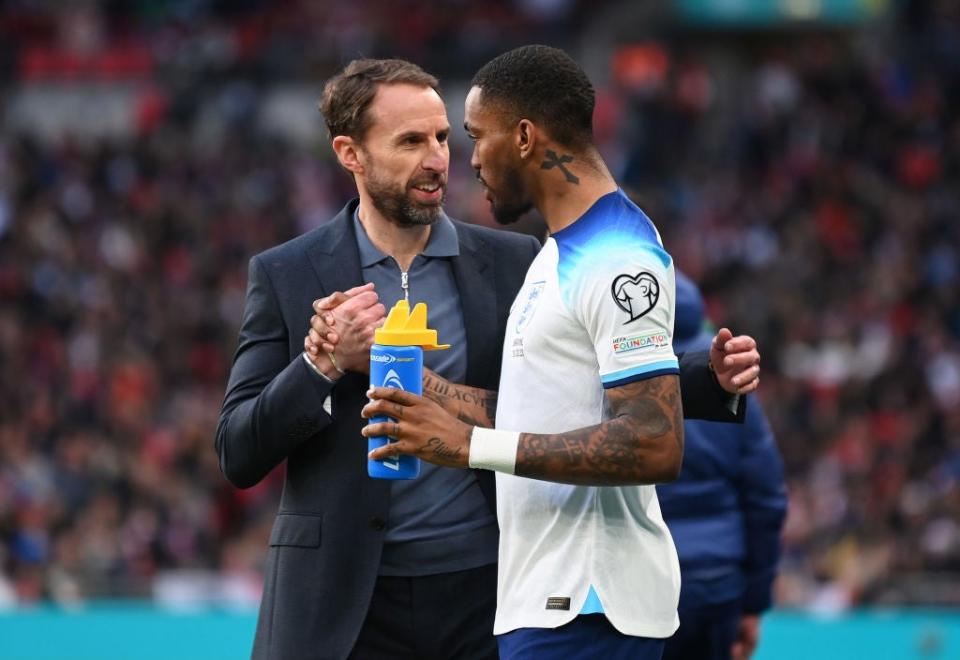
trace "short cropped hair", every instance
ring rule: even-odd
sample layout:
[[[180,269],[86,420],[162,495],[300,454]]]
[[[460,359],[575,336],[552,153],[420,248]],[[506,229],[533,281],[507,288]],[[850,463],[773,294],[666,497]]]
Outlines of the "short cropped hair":
[[[367,111],[376,94],[378,87],[385,84],[406,84],[431,88],[440,93],[438,79],[415,64],[401,59],[358,59],[349,63],[345,68],[325,84],[319,107],[327,126],[330,139],[342,134],[361,141],[370,125],[371,120]]]
[[[512,50],[495,58],[482,67],[473,78],[472,85],[480,88],[482,103],[493,103],[513,121],[525,118],[542,125],[553,138],[562,144],[573,147],[583,147],[593,142],[592,118],[595,104],[595,91],[584,71],[571,57],[561,50],[543,45],[529,45]]]

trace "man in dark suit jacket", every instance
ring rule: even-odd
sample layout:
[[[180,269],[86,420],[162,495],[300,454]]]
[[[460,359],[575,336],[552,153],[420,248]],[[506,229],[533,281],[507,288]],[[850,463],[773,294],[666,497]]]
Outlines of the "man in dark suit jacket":
[[[390,305],[409,276],[411,300],[427,299],[441,340],[460,345],[432,365],[441,376],[483,389],[495,389],[499,380],[501,343],[510,306],[540,245],[532,238],[451,221],[441,212],[449,157],[445,144],[449,128],[434,78],[406,61],[354,61],[325,88],[322,108],[340,163],[354,175],[360,195],[327,225],[251,258],[244,318],[215,443],[223,472],[236,487],[251,487],[286,458],[287,470],[280,508],[270,539],[263,596],[253,654],[257,658],[497,658],[492,629],[496,592],[496,525],[492,473],[430,467],[417,481],[396,483],[368,478],[360,410],[367,401],[362,352],[303,351],[311,324],[321,329],[314,299],[352,290],[352,299],[368,301],[352,315],[359,333],[370,333],[384,312],[375,291],[357,286],[371,282]],[[687,413],[713,419],[739,419],[713,377],[706,352],[680,359]],[[427,503],[431,516],[415,516]]]

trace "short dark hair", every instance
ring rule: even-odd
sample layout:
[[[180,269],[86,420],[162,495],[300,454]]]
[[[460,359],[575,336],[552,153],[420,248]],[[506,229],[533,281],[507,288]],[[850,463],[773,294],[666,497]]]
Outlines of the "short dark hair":
[[[553,139],[568,146],[581,147],[591,143],[593,138],[592,119],[595,103],[595,91],[586,74],[576,62],[562,50],[542,45],[529,45],[512,50],[495,58],[482,67],[473,78],[472,85],[480,88],[483,103],[494,103],[512,119],[527,118],[544,126]]]
[[[370,118],[367,111],[381,84],[406,84],[432,88],[439,94],[439,81],[416,64],[400,59],[364,59],[352,60],[342,71],[326,82],[319,107],[325,120],[331,139],[339,135],[362,139],[370,125]]]

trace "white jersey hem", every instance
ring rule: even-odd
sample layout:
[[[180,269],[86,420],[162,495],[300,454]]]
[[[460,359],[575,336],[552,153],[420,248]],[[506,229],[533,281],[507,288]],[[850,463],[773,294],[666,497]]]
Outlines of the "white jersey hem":
[[[653,622],[647,622],[628,626],[618,625],[617,621],[604,614],[616,630],[624,635],[649,638],[662,639],[671,637],[679,627],[679,617],[674,617],[671,621]],[[500,635],[524,628],[533,628],[554,629],[569,623],[579,616],[579,612],[571,612],[560,618],[540,619],[536,617],[527,617],[504,622],[496,621],[494,629],[494,635]]]

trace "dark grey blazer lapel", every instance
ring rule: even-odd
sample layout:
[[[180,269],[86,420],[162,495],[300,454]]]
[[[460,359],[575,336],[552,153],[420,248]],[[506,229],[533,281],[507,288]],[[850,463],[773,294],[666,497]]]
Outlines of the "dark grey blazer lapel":
[[[324,295],[328,295],[336,291],[346,291],[363,283],[363,277],[352,219],[358,200],[354,199],[349,202],[340,213],[318,232],[316,241],[307,248],[309,260],[317,275]]]
[[[349,202],[340,213],[318,231],[317,238],[307,249],[309,260],[319,279],[323,295],[328,295],[336,291],[344,291],[364,283],[352,218],[358,202],[355,198]],[[365,448],[366,442],[358,432],[360,423],[359,410],[367,398],[365,393],[369,383],[367,376],[349,371],[332,390],[333,417],[338,425],[338,435]],[[364,477],[362,495],[367,511],[382,511],[382,516],[386,516],[389,506],[391,490],[389,481]],[[357,415],[353,420],[343,421],[353,415]]]
[[[499,354],[497,343],[502,342],[502,337],[497,337],[497,294],[492,264],[492,257],[486,244],[461,223],[456,223],[460,246],[460,255],[453,260],[453,270],[460,297],[467,342],[467,361],[466,384],[496,388],[496,384],[488,382],[498,365],[493,364],[489,356]]]

